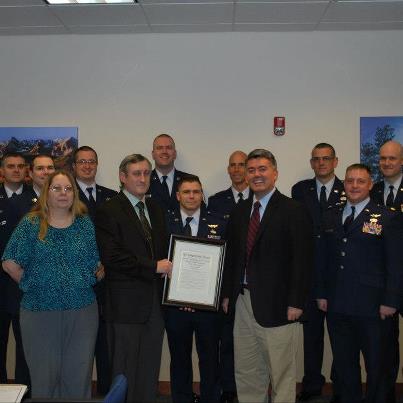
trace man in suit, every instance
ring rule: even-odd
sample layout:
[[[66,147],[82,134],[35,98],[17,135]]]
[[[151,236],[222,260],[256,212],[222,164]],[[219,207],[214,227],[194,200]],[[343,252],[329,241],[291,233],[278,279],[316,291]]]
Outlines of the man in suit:
[[[121,184],[121,193],[106,202],[97,210],[95,223],[97,239],[102,262],[105,266],[106,278],[105,318],[108,329],[108,341],[112,366],[112,375],[125,374],[128,380],[127,402],[149,403],[156,400],[164,327],[160,303],[161,299],[162,275],[168,274],[172,268],[171,262],[167,259],[167,233],[164,213],[161,208],[152,198],[144,198],[150,185],[151,163],[141,154],[133,154],[124,158],[119,167],[119,177]]]
[[[95,150],[88,146],[81,146],[75,150],[73,157],[73,169],[76,180],[80,200],[87,206],[90,217],[94,221],[97,208],[105,202],[116,195],[116,191],[100,185],[96,183],[96,178],[98,163],[98,156]],[[108,351],[106,333],[106,324],[103,315],[102,309],[104,304],[105,292],[105,285],[103,279],[96,284],[95,289],[98,303],[99,317],[99,323],[95,351],[95,355],[97,375],[97,392],[102,395],[107,394],[111,384],[111,370],[108,355]]]
[[[347,200],[347,204],[329,209],[323,216],[321,247],[319,251],[317,288],[318,308],[326,312],[340,399],[341,403],[360,403],[362,398],[360,351],[363,354],[367,373],[366,403],[387,403],[387,397],[384,374],[389,364],[385,358],[385,351],[392,329],[394,316],[401,300],[403,261],[400,249],[403,242],[401,222],[398,215],[371,201],[369,196],[372,185],[369,168],[362,164],[353,164],[347,168],[344,183]]]
[[[149,192],[153,198],[159,203],[166,213],[168,213],[179,209],[179,203],[176,197],[177,187],[178,182],[185,176],[190,175],[176,169],[174,164],[177,154],[174,139],[168,134],[160,134],[154,139],[153,144],[152,157],[155,163],[155,167],[151,174],[151,180]]]
[[[299,326],[297,322],[302,314],[310,292],[313,248],[313,240],[311,220],[303,207],[297,202],[283,195],[274,187],[278,176],[276,159],[269,150],[257,149],[248,154],[246,166],[246,177],[250,187],[254,194],[253,199],[240,204],[231,214],[227,232],[228,236],[223,289],[223,310],[235,309],[234,342],[236,383],[239,402],[267,403],[269,379],[272,387],[272,403],[295,402],[296,386],[296,355]]]
[[[231,180],[231,187],[225,190],[219,192],[208,198],[208,210],[221,214],[227,220],[231,213],[238,203],[249,198],[252,194],[246,181],[246,161],[247,155],[242,151],[237,150],[230,155],[227,171]],[[234,311],[227,315],[220,312],[220,348],[219,352],[220,366],[220,381],[222,390],[221,403],[232,403],[236,396],[236,387],[234,371],[233,335],[234,319]]]
[[[14,200],[21,194],[28,189],[24,182],[26,171],[25,159],[19,153],[6,153],[1,160],[1,169],[4,181],[0,186],[0,256],[2,256],[6,245],[12,232],[17,224],[17,217],[13,208]],[[21,336],[18,317],[9,312],[7,293],[9,283],[14,281],[2,270],[0,270],[0,383],[7,383],[7,372],[6,365],[8,340],[10,324],[12,324],[15,340],[16,338],[16,357],[15,382],[27,384],[29,381],[29,374],[23,353]]]
[[[403,152],[401,144],[395,141],[388,141],[380,148],[379,157],[379,168],[383,175],[384,179],[374,185],[370,193],[371,199],[377,203],[385,206],[393,210],[403,213],[403,177],[402,173],[403,157]],[[387,344],[388,348],[386,352],[389,362],[385,374],[388,392],[388,402],[393,403],[396,401],[395,390],[395,385],[398,374],[400,363],[399,340],[399,316],[397,314],[393,316],[393,327],[391,337]]]
[[[325,143],[319,143],[312,149],[310,163],[315,175],[313,179],[302,180],[293,186],[291,192],[292,198],[300,202],[308,209],[314,225],[314,241],[317,250],[320,235],[320,227],[322,214],[329,206],[339,204],[345,196],[342,181],[335,176],[335,169],[338,164],[338,159],[332,145]],[[311,296],[305,309],[303,326],[304,340],[304,375],[302,383],[302,390],[297,397],[299,401],[306,401],[321,394],[322,388],[325,382],[325,378],[321,373],[322,369],[324,345],[324,329],[325,313],[318,309],[312,284]],[[337,397],[336,377],[333,366],[331,376],[333,383],[333,400],[336,401]]]

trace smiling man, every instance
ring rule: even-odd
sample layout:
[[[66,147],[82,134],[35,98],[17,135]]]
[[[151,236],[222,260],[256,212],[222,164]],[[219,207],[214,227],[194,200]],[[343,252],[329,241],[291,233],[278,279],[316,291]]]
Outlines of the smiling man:
[[[302,314],[308,297],[311,281],[313,244],[312,227],[308,214],[299,203],[281,194],[275,187],[278,176],[276,159],[269,150],[257,149],[248,154],[246,165],[246,177],[250,187],[254,194],[253,199],[243,202],[230,217],[227,232],[228,236],[223,289],[223,311],[235,309],[234,340],[235,362],[235,376],[239,402],[249,402],[262,403],[267,402],[267,393],[270,381],[272,388],[272,403],[295,402],[296,386],[296,357],[299,328],[298,320]]]
[[[176,169],[174,165],[177,155],[174,139],[168,134],[160,134],[154,139],[153,144],[152,157],[155,163],[155,167],[151,174],[151,179],[149,192],[153,198],[159,203],[166,213],[168,213],[179,209],[179,203],[176,197],[177,186],[181,178],[189,175],[188,173],[182,172]]]
[[[402,281],[403,261],[400,249],[403,242],[401,222],[398,215],[371,201],[369,196],[372,185],[369,168],[362,164],[353,164],[347,168],[344,183],[347,203],[330,209],[323,215],[322,233],[319,250],[316,293],[319,309],[326,312],[335,368],[338,381],[338,391],[341,403],[360,403],[362,398],[360,352],[362,352],[367,372],[366,403],[388,403],[388,385],[385,374],[390,372],[389,362],[386,354],[397,309],[400,305]]]

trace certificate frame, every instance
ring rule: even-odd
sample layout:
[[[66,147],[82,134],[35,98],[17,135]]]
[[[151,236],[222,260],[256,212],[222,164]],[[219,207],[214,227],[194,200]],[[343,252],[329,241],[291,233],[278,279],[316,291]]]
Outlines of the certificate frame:
[[[198,310],[213,311],[218,311],[220,306],[220,299],[223,270],[226,248],[226,244],[224,240],[184,236],[172,234],[170,240],[169,252],[168,256],[173,265],[171,276],[165,278],[162,301],[163,305],[182,307],[187,307]]]

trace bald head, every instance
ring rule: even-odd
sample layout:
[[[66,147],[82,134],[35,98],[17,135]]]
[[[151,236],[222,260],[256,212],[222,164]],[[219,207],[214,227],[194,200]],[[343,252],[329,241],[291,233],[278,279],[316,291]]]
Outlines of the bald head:
[[[387,142],[380,148],[379,157],[379,166],[382,173],[384,177],[387,181],[391,183],[397,180],[400,176],[402,171],[403,159],[403,150],[402,146],[399,142],[391,140]]]
[[[233,187],[239,191],[243,191],[247,186],[246,177],[245,179],[246,171],[246,161],[247,155],[242,151],[237,150],[230,155],[229,162],[227,170],[231,180]]]

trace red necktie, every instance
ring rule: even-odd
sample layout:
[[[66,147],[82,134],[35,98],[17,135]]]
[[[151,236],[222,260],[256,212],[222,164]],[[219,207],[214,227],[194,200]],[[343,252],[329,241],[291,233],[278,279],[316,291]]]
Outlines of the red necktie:
[[[246,266],[246,270],[248,273],[248,269],[249,261],[252,249],[255,242],[256,236],[259,228],[260,222],[260,218],[259,209],[261,205],[259,201],[255,201],[253,208],[253,211],[249,222],[247,240],[247,253]]]

